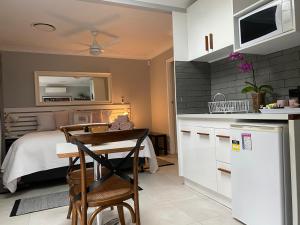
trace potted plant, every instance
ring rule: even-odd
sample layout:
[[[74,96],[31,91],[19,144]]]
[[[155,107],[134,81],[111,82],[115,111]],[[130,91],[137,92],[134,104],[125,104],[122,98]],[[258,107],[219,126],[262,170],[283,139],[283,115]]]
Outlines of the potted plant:
[[[266,93],[270,93],[274,91],[271,85],[261,84],[263,85],[258,85],[256,79],[254,67],[252,62],[248,62],[245,58],[243,54],[236,52],[234,52],[230,54],[229,59],[233,61],[237,61],[239,62],[238,67],[242,73],[252,73],[252,82],[247,81],[245,82],[246,86],[240,91],[243,93],[251,93],[252,97],[253,105],[253,111],[255,112],[259,112],[259,109],[261,105],[265,105],[265,97]]]

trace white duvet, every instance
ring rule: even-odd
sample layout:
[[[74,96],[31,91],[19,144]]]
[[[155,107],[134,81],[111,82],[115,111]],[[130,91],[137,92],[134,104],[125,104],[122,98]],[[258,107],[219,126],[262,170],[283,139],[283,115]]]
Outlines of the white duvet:
[[[15,192],[17,188],[17,182],[20,177],[33,173],[65,166],[68,166],[68,159],[58,158],[56,154],[56,144],[66,142],[64,134],[60,131],[46,131],[44,132],[35,132],[27,134],[16,140],[10,148],[6,156],[2,165],[1,170],[3,173],[3,183],[5,187],[9,189],[10,192]],[[152,144],[148,136],[143,143],[145,147],[140,153],[140,157],[148,158],[149,165],[151,173],[155,173],[158,168],[156,157]],[[109,157],[112,158],[120,158],[124,155],[116,153]]]

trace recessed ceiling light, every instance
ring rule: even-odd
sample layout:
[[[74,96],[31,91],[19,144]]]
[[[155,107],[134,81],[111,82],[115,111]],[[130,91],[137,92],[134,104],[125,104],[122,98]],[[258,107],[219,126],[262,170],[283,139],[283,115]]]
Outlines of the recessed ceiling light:
[[[36,30],[46,32],[54,32],[56,29],[57,28],[53,25],[45,23],[33,23],[31,26]]]

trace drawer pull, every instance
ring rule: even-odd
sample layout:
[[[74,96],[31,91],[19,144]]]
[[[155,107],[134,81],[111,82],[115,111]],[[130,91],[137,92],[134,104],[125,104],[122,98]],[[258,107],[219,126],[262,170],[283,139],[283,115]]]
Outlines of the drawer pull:
[[[227,170],[228,169],[218,168],[218,170],[224,173],[231,174],[231,171]]]
[[[181,130],[182,133],[191,133],[191,131],[185,130]]]
[[[211,134],[207,133],[197,132],[198,135],[209,136]]]
[[[230,136],[224,135],[216,135],[216,137],[223,138],[230,139]]]

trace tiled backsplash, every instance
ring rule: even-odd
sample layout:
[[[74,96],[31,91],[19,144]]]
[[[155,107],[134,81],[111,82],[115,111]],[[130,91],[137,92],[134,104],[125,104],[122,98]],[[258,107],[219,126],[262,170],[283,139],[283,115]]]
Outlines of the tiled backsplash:
[[[207,103],[211,98],[206,91],[210,89],[212,97],[219,92],[225,94],[228,100],[247,99],[252,97],[248,94],[242,94],[241,90],[244,86],[246,81],[251,81],[251,73],[247,74],[239,72],[236,61],[235,63],[227,59],[222,59],[222,60],[208,64],[204,63],[205,67],[196,67],[190,62],[176,62],[177,89],[177,93],[178,113],[200,113],[207,112]],[[300,86],[300,46],[294,48],[267,55],[246,55],[247,60],[253,62],[258,84],[269,84],[273,86],[275,94],[267,96],[267,101],[270,102],[277,99],[283,99],[288,98],[288,90]],[[193,85],[192,91],[200,100],[198,101],[198,107],[194,107],[191,109],[188,107],[184,108],[185,104],[180,104],[178,97],[182,95],[182,89],[189,93],[189,84],[185,84],[191,75],[191,71],[192,69],[193,78],[199,81]],[[194,102],[195,98],[191,98],[195,96],[186,95],[184,101],[185,102]],[[204,76],[206,80],[209,76],[209,80],[200,81]],[[206,86],[210,83],[210,87]],[[202,64],[198,62],[196,64]],[[179,83],[183,81],[185,83]],[[194,105],[197,105],[195,101]]]
[[[177,114],[194,113],[205,113],[208,111],[207,106],[207,102],[210,101],[211,92],[210,73],[210,66],[208,63],[196,62],[181,62],[177,61],[175,64],[176,82],[176,88],[177,110]]]

